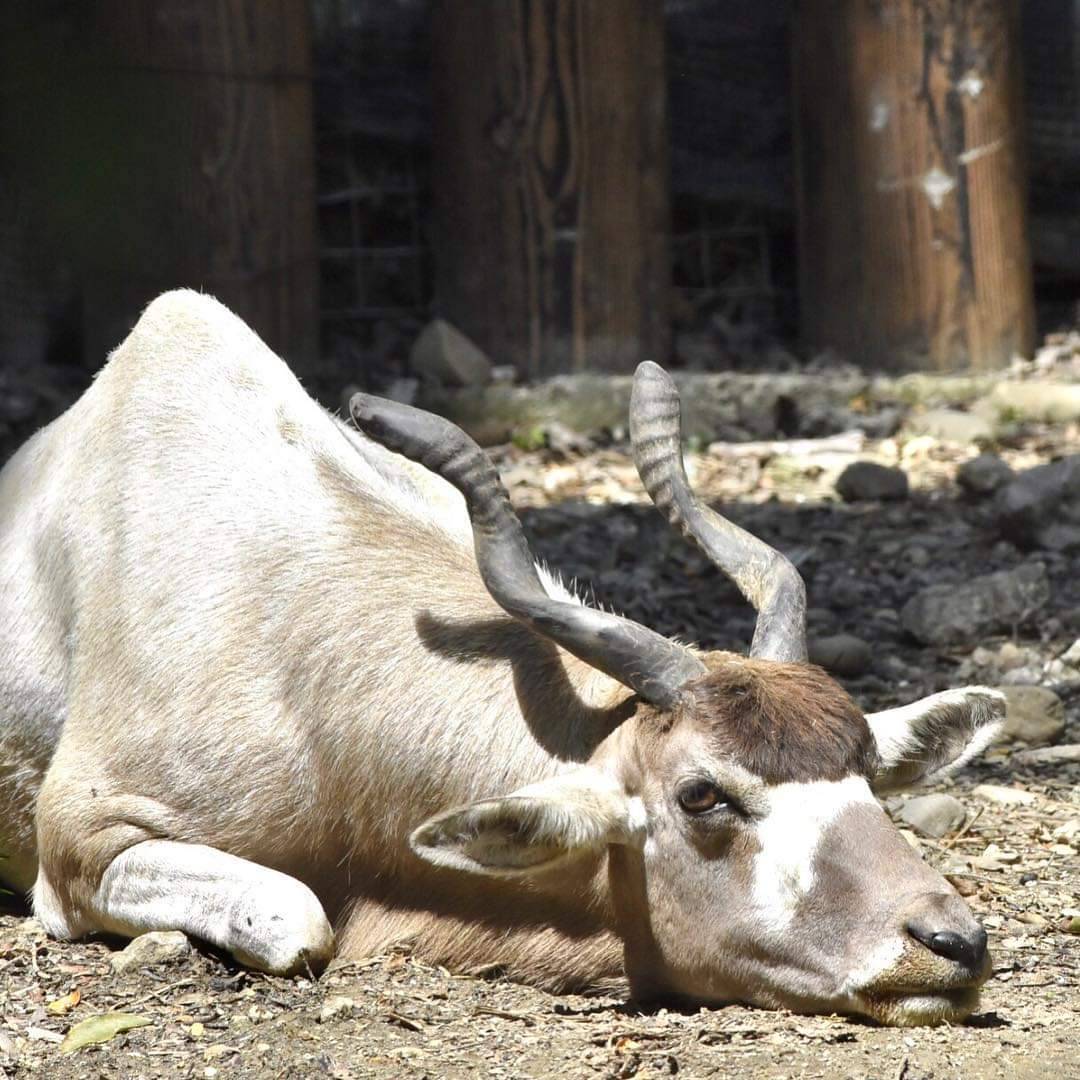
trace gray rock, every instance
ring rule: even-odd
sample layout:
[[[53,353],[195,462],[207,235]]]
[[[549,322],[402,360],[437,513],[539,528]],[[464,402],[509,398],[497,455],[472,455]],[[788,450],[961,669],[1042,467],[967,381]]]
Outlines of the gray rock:
[[[1080,638],[1078,638],[1072,644],[1064,653],[1062,653],[1059,659],[1065,664],[1072,667],[1080,667]]]
[[[1048,464],[1037,466],[1018,475],[1000,490],[993,509],[994,522],[1005,537],[1022,547],[1042,547],[1057,550],[1080,546],[1080,455],[1073,455]]]
[[[1027,381],[1003,380],[973,406],[978,413],[993,418],[1051,423],[1062,423],[1080,419],[1080,385],[1049,381]]]
[[[1002,670],[1007,671],[1016,669],[1030,662],[1032,657],[1028,650],[1024,649],[1010,641],[1005,641],[997,652],[997,662]]]
[[[869,645],[861,639],[849,634],[842,633],[809,640],[808,649],[810,662],[820,666],[833,674],[850,677],[854,677],[864,674],[872,665],[872,651]]]
[[[1063,702],[1056,693],[1044,687],[1032,685],[1005,685],[997,688],[1005,695],[1007,703],[1006,719],[995,742],[1000,743],[1020,742],[1028,746],[1043,746],[1057,742],[1065,730],[1065,714]]]
[[[939,441],[969,445],[981,442],[990,442],[994,437],[994,424],[984,416],[949,408],[929,409],[921,414],[911,416],[906,425],[908,431],[916,435],[928,435]]]
[[[1044,670],[1042,664],[1025,664],[1002,672],[1002,683],[1013,687],[1038,685],[1042,683]]]
[[[963,803],[954,797],[946,794],[937,793],[909,798],[894,816],[920,835],[933,838],[939,838],[960,828],[966,819],[966,809]]]
[[[895,434],[902,424],[904,412],[901,406],[881,407],[877,412],[861,413],[852,413],[853,425],[863,431],[869,438],[882,439],[890,437]]]
[[[987,452],[979,455],[963,464],[958,470],[957,479],[959,485],[970,494],[982,496],[992,494],[1014,478],[1014,472],[1008,464],[995,454]]]
[[[343,1016],[349,1016],[355,1011],[356,1005],[354,999],[346,996],[336,995],[328,998],[321,1007],[318,1017],[319,1024],[327,1023]]]
[[[1030,805],[1036,802],[1036,795],[1031,792],[1021,789],[989,784],[979,784],[970,791],[973,797],[1000,805]],[[985,854],[989,854],[988,848]],[[1010,861],[1004,859],[1000,861]]]
[[[835,609],[846,610],[858,607],[863,603],[863,591],[858,582],[852,577],[847,576],[834,579],[821,593],[827,600],[831,608]]]
[[[870,618],[875,622],[881,625],[895,628],[899,622],[899,614],[894,608],[879,608],[874,610],[870,614]]]
[[[445,320],[437,319],[427,325],[414,343],[410,355],[411,370],[418,377],[432,379],[445,386],[456,387],[482,386],[490,382],[493,365],[487,356],[464,334]]]
[[[812,607],[807,610],[806,616],[807,624],[811,631],[825,637],[827,632],[835,628],[836,618],[832,611],[827,608],[817,607]]]
[[[836,490],[845,501],[850,502],[869,500],[895,500],[907,498],[909,490],[908,477],[903,470],[867,461],[857,461],[845,468],[836,481]]]
[[[121,973],[137,968],[160,965],[175,962],[184,958],[192,952],[192,947],[187,937],[180,931],[152,931],[136,937],[122,950],[111,957],[110,963],[114,972]]]
[[[908,548],[905,553],[905,559],[908,565],[918,568],[926,567],[931,561],[931,556],[928,550],[922,545],[916,544]]]
[[[1049,583],[1045,568],[1041,563],[1026,563],[1014,569],[982,576],[959,585],[931,585],[913,596],[901,611],[901,623],[907,632],[924,644],[939,646],[970,644],[989,634],[1009,629],[1037,612],[1049,600]]]
[[[1024,764],[1055,764],[1080,763],[1080,744],[1069,744],[1065,745],[1020,751],[1014,754],[1011,759]]]
[[[581,454],[586,453],[593,447],[592,441],[586,436],[578,433],[558,421],[553,421],[545,426],[544,430],[547,447],[557,453],[565,455]]]

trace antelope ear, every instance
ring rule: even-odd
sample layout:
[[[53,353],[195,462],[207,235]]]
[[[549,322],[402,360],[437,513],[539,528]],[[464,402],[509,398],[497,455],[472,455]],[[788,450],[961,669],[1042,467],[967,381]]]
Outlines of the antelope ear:
[[[907,787],[924,780],[937,778],[965,764],[984,749],[997,733],[1005,716],[1006,704],[1004,695],[992,689],[977,686],[937,693],[906,706],[867,715],[866,719],[877,743],[880,765],[872,785],[876,792],[883,793]]]
[[[593,767],[582,767],[545,781],[523,788],[504,797],[479,801],[439,814],[420,825],[410,836],[410,846],[419,857],[438,865],[491,876],[520,875],[545,870],[581,853],[602,851],[609,844],[642,842],[645,829],[645,810],[640,798],[630,796],[611,778]]]

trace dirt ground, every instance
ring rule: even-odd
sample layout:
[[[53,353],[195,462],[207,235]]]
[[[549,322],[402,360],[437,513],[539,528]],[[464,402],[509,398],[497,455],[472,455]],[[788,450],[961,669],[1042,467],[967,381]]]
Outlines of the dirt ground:
[[[110,964],[115,942],[51,942],[24,912],[0,916],[0,1069],[12,1077],[567,1077],[706,1076],[880,1078],[891,1080],[1080,1077],[1080,935],[1080,865],[1067,822],[1080,820],[1080,764],[1024,764],[1006,748],[998,748],[940,788],[960,797],[969,811],[964,829],[939,841],[914,841],[957,885],[989,930],[995,967],[979,1012],[966,1026],[892,1031],[840,1017],[801,1017],[734,1006],[685,1012],[635,1010],[621,997],[557,997],[504,982],[496,972],[455,975],[414,962],[405,952],[332,968],[320,980],[282,980],[244,971],[205,949],[171,964],[115,975]],[[781,446],[693,455],[689,467],[700,492],[728,507],[732,517],[789,552],[808,581],[811,634],[854,633],[872,645],[871,661],[845,684],[866,707],[880,707],[963,682],[1000,683],[1019,665],[1043,673],[1080,635],[1080,575],[1072,556],[1020,552],[993,531],[985,503],[966,498],[955,485],[956,468],[976,451],[919,439],[868,443],[857,455],[901,466],[909,473],[913,493],[902,503],[841,504],[831,492],[835,475],[852,453],[792,455]],[[752,621],[733,590],[646,505],[624,447],[591,448],[566,455],[502,450],[499,463],[539,552],[555,566],[591,584],[597,598],[668,633],[686,635],[707,645],[746,648]],[[931,582],[955,583],[1032,559],[1045,563],[1052,585],[1050,603],[1002,635],[956,650],[923,648],[904,635],[896,615],[910,594]],[[1080,431],[1074,428],[1028,428],[1000,450],[1017,469],[1080,450]],[[62,1055],[61,1038],[80,1019],[119,1010],[150,1021],[103,1044]],[[1080,743],[1080,685],[1048,675],[1040,679],[1064,698],[1068,724],[1061,742]],[[1026,800],[1007,806],[971,794],[981,782],[1015,788]]]

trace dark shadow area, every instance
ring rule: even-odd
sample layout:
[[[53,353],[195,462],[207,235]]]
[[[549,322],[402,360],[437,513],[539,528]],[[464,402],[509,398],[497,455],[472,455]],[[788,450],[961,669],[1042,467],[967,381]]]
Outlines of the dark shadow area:
[[[1051,587],[1049,601],[1013,625],[1002,626],[987,639],[1053,643],[1062,652],[1080,633],[1080,584],[1072,557],[1053,551],[1023,552],[1001,538],[986,506],[946,491],[918,492],[898,503],[737,503],[715,508],[792,559],[807,583],[810,638],[847,633],[869,642],[873,655],[867,671],[842,680],[863,700],[901,691],[912,697],[956,685],[955,669],[983,638],[947,647],[920,644],[903,626],[900,614],[911,597],[929,586],[956,586],[973,578],[1036,561],[1045,565]],[[616,610],[666,635],[696,642],[703,647],[747,651],[753,632],[754,614],[728,580],[667,524],[650,505],[597,505],[571,500],[520,514],[537,556],[575,583],[589,601]]]
[[[533,633],[510,619],[446,621],[423,611],[416,619],[417,635],[430,651],[463,661],[509,659],[512,665],[515,689],[525,719],[534,738],[547,752],[562,760],[581,760],[582,751],[589,753],[616,727],[632,714],[637,704],[634,698],[613,710],[583,708],[568,680],[554,644],[537,638]],[[583,741],[579,723],[551,722],[553,717],[584,719],[590,736]]]
[[[997,1012],[991,1011],[973,1015],[965,1022],[967,1026],[978,1029],[1002,1029],[1011,1027],[1009,1021],[1002,1017]]]
[[[32,913],[30,903],[26,897],[20,893],[14,892],[0,886],[0,916],[5,915],[20,917],[29,917]]]

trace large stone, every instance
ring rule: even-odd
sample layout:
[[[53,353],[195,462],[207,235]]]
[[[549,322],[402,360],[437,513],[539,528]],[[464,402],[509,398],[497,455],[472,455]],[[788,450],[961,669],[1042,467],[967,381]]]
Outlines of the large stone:
[[[1033,805],[1036,801],[1036,795],[1026,790],[998,785],[986,784],[979,784],[970,791],[973,797],[999,805],[1013,806],[1026,805]]]
[[[1080,668],[1080,638],[1078,638],[1070,646],[1059,658],[1065,665],[1076,668]]]
[[[1014,472],[1007,463],[994,453],[983,453],[961,465],[957,474],[958,484],[966,491],[974,495],[983,496],[992,494],[1014,478]]]
[[[484,386],[491,380],[492,362],[473,342],[454,326],[442,319],[436,319],[427,325],[413,345],[410,355],[410,366],[413,374],[421,378],[432,379],[446,387]]]
[[[1001,490],[995,502],[993,513],[998,528],[1008,539],[1022,547],[1041,547],[1058,550],[1080,546],[1080,455],[1073,455],[1048,464],[1037,466],[1018,475]]]
[[[1044,765],[1050,765],[1080,763],[1080,744],[1066,744],[1066,745],[1046,747],[1016,752],[1011,759],[1023,764]]]
[[[901,611],[901,623],[907,632],[924,644],[939,646],[971,644],[987,635],[1008,629],[1029,618],[1043,607],[1049,599],[1049,583],[1045,568],[1041,563],[1025,563],[1015,569],[982,576],[958,585],[933,584],[913,596]]]
[[[928,435],[938,441],[967,445],[992,441],[995,433],[993,423],[983,415],[948,408],[936,408],[910,417],[906,425],[907,430],[916,435]]]
[[[121,951],[113,955],[110,962],[114,972],[121,973],[137,968],[160,965],[175,962],[184,958],[192,952],[192,947],[187,937],[180,931],[152,931],[136,937]]]
[[[834,674],[849,677],[857,677],[867,672],[872,665],[873,658],[871,648],[865,641],[850,634],[841,633],[834,635],[811,638],[808,644],[809,661]]]
[[[954,797],[946,794],[936,793],[909,798],[896,814],[897,819],[907,825],[920,835],[933,838],[939,838],[960,828],[966,819],[966,809],[964,804]]]
[[[857,461],[845,468],[836,481],[836,490],[846,502],[852,502],[868,500],[895,500],[907,498],[909,488],[908,477],[903,470],[868,461]]]
[[[997,421],[1031,421],[1047,423],[1063,423],[1080,419],[1080,385],[1049,381],[1028,381],[1002,380],[972,407],[976,412]]]
[[[995,741],[999,743],[1023,743],[1028,746],[1044,746],[1055,742],[1062,737],[1065,727],[1065,713],[1063,703],[1056,693],[1045,687],[1030,685],[1005,685],[997,688],[1005,695],[1007,704],[1006,720]]]

